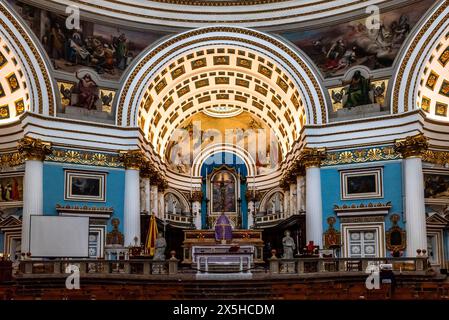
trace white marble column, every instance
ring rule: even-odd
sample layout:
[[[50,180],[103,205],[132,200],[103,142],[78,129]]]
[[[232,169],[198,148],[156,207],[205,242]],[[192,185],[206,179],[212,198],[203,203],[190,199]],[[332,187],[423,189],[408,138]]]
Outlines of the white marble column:
[[[148,213],[150,213],[150,209],[151,201],[150,202],[151,194],[151,189],[150,178],[148,177],[144,177],[143,179],[144,187],[145,193],[144,191],[145,196],[144,203],[145,207],[145,211]]]
[[[255,217],[254,212],[254,203],[253,201],[249,201],[248,204],[248,213],[247,221],[248,229],[249,229],[253,228],[254,224]]]
[[[130,151],[122,154],[123,160],[125,167],[124,216],[124,247],[136,245],[135,240],[137,237],[137,245],[140,246],[140,191],[139,185],[140,179],[140,167],[143,161],[143,156],[140,151]]]
[[[156,185],[152,185],[151,188],[152,201],[151,202],[151,212],[153,215],[158,216],[158,186]]]
[[[165,219],[165,206],[164,197],[164,193],[159,187],[158,190],[158,203],[159,201],[158,208],[158,217],[163,220]]]
[[[194,201],[193,203],[193,207],[192,211],[194,216],[194,221],[195,227],[198,231],[199,230],[202,228],[201,215],[201,211],[200,213],[201,207],[201,203],[198,201]]]
[[[292,184],[294,183],[290,184],[290,216],[293,215],[297,214],[297,189],[296,184]]]
[[[297,208],[298,212],[305,211],[305,179],[304,175],[298,175],[297,178],[297,193],[296,198],[297,196]]]
[[[404,159],[403,164],[404,193],[405,197],[405,222],[407,245],[406,252],[408,257],[417,257],[417,249],[427,249],[426,217],[425,213],[424,190],[422,163],[421,155],[428,147],[428,143],[426,138],[421,134],[420,134],[395,141],[395,147],[398,152],[402,153]]]
[[[285,218],[289,217],[290,207],[290,192],[289,190],[285,190],[284,193],[284,214],[283,212],[284,218]]]
[[[30,252],[30,223],[31,215],[43,215],[43,161],[37,160],[25,160],[25,170],[23,190],[23,206],[22,229],[21,252],[26,253]]]
[[[302,151],[304,152],[303,160],[306,170],[306,239],[307,243],[311,241],[322,249],[323,229],[323,224],[322,199],[321,180],[320,167],[321,161],[325,154],[325,151],[321,149],[314,149],[308,148]]]
[[[30,252],[33,255],[30,251],[30,223],[31,215],[43,215],[43,162],[47,154],[51,153],[51,145],[40,140],[26,137],[19,141],[19,145],[18,148],[25,160],[25,170],[23,190],[23,208],[22,219],[21,242],[21,252],[26,253]]]

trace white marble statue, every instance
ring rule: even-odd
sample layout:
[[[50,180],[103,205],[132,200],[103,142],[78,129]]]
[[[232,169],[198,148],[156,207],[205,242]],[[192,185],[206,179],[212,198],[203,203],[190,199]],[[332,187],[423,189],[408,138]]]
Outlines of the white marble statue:
[[[284,234],[285,235],[282,240],[283,248],[283,254],[282,258],[285,259],[293,259],[294,255],[294,250],[296,249],[296,245],[293,238],[290,235],[290,231],[288,230],[286,230]]]
[[[165,253],[167,245],[166,241],[161,232],[160,233],[159,231],[158,236],[155,242],[155,251],[154,255],[153,260],[165,260],[166,258]]]

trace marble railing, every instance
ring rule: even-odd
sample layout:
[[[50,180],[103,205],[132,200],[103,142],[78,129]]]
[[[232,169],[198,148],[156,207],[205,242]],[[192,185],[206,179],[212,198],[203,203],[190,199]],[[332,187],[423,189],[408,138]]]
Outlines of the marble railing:
[[[279,274],[283,273],[298,274],[314,273],[335,272],[346,273],[355,272],[370,273],[372,269],[370,266],[391,265],[392,272],[425,272],[428,268],[428,257],[423,257],[409,258],[405,257],[397,258],[334,258],[308,258],[280,259],[274,256],[269,259],[270,271],[273,274]]]
[[[77,270],[81,276],[90,274],[95,275],[153,275],[173,275],[178,273],[178,266],[179,260],[174,257],[164,261],[157,261],[149,259],[121,260],[56,260],[50,261],[28,260],[20,261],[19,271],[18,275],[54,275],[70,273],[70,268],[72,271]]]
[[[188,225],[190,225],[192,221],[192,217],[190,215],[188,216],[181,215],[179,214],[175,214],[165,213],[165,218],[166,220],[171,222],[180,223]]]

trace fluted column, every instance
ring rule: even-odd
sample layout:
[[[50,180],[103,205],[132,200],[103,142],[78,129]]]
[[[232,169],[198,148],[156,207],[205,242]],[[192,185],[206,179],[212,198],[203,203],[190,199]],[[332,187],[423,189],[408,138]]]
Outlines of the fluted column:
[[[41,141],[42,140],[26,137],[19,141],[18,149],[25,161],[25,170],[23,190],[23,209],[22,220],[21,243],[21,250],[24,254],[30,252],[30,221],[31,215],[43,215],[43,162],[46,156],[51,153],[51,144]]]
[[[284,190],[284,218],[285,218],[289,217],[290,209],[290,191],[291,190],[288,189]]]
[[[297,200],[297,210],[298,212],[302,212],[305,211],[305,173],[302,174],[297,176],[297,185],[296,183],[297,189],[297,196],[296,194]]]
[[[121,158],[124,164],[125,168],[124,216],[124,245],[127,246],[134,245],[136,240],[138,247],[140,244],[140,201],[139,182],[140,168],[144,162],[144,157],[140,150],[134,150],[121,153]]]
[[[144,193],[143,191],[144,199],[140,199],[143,205],[141,209],[143,211],[150,215],[151,211],[151,200],[150,202],[151,194],[151,178],[152,171],[150,167],[149,163],[145,163],[145,165],[141,168],[140,173],[140,174],[142,181],[143,187]]]
[[[158,185],[152,185],[151,188],[151,194],[152,198],[151,205],[151,213],[156,216],[158,216]]]
[[[293,215],[297,214],[297,188],[295,183],[291,183],[290,186],[290,216]]]
[[[321,162],[325,156],[325,149],[306,148],[302,151],[301,160],[305,167],[306,173],[306,241],[312,241],[322,249],[323,225],[322,221],[323,217],[322,206],[321,179],[320,168]]]
[[[407,244],[407,248],[406,252],[408,257],[415,257],[417,254],[417,249],[427,249],[426,217],[425,213],[424,190],[424,186],[422,164],[422,154],[428,147],[428,142],[422,133],[417,135],[408,137],[404,139],[395,140],[395,147],[396,151],[401,153],[403,157],[403,174],[405,190],[405,221]]]

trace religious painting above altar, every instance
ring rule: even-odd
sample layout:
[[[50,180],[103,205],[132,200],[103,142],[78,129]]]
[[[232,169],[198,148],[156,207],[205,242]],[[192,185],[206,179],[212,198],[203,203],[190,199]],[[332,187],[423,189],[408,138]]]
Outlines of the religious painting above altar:
[[[212,199],[212,214],[221,213],[236,213],[236,195],[237,191],[236,184],[236,180],[235,176],[228,171],[220,171],[215,174],[211,177]]]
[[[258,175],[267,174],[275,171],[282,160],[282,155],[279,142],[273,130],[267,126],[264,122],[247,112],[242,112],[235,116],[223,118],[211,116],[200,112],[191,117],[182,124],[179,129],[176,129],[172,135],[167,148],[166,159],[171,170],[180,173],[186,174],[190,173],[194,159],[202,152],[207,149],[216,146],[221,146],[226,143],[235,145],[241,150],[250,154],[251,158],[255,160]]]

